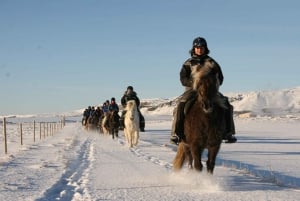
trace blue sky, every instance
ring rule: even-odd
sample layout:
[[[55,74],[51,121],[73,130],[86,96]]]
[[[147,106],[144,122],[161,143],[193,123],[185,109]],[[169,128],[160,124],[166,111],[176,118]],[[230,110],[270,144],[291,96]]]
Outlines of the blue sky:
[[[300,1],[270,1],[254,0],[250,1],[230,0],[214,0],[210,1],[194,0],[181,1],[177,0],[132,0],[128,1],[118,0],[48,0],[0,0],[0,115],[17,114],[26,114],[70,111],[101,103],[115,96],[118,103],[128,85],[132,85],[141,99],[152,98],[171,98],[180,95],[184,90],[179,80],[179,72],[183,63],[189,56],[192,40],[199,35],[206,38],[212,57],[221,65],[225,79],[221,88],[221,92],[240,92],[276,89],[295,87],[300,85],[299,71],[300,40]]]

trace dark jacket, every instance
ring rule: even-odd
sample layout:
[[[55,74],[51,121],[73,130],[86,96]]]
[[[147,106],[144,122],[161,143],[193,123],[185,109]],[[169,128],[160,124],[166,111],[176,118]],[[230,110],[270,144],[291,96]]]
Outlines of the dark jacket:
[[[119,108],[117,104],[115,103],[111,103],[109,106],[109,111],[114,111],[119,112]]]
[[[140,101],[138,97],[137,96],[136,92],[134,91],[131,92],[133,93],[128,93],[126,90],[122,98],[121,99],[121,103],[124,108],[125,108],[128,101],[131,100],[135,100],[137,107],[141,106],[140,105]]]
[[[198,56],[194,55],[186,61],[184,63],[181,69],[180,74],[180,80],[183,86],[190,88],[192,87],[192,78],[191,74],[192,70],[192,67],[201,64],[199,65],[203,65],[205,62],[206,61],[211,60],[209,61],[214,62],[214,64],[218,70],[218,73],[220,85],[223,83],[223,79],[224,79],[222,71],[218,63],[208,55],[204,55]]]

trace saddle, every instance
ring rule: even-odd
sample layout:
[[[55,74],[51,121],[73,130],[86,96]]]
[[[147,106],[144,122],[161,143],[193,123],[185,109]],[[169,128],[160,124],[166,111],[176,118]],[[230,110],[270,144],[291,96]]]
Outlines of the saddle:
[[[184,115],[186,115],[195,102],[197,98],[197,92],[193,90],[191,90],[186,92],[182,95],[181,102],[185,102],[184,109]],[[227,97],[224,96],[220,93],[219,93],[214,103],[215,104],[220,107],[226,110],[228,110],[230,107],[230,105],[228,101]]]

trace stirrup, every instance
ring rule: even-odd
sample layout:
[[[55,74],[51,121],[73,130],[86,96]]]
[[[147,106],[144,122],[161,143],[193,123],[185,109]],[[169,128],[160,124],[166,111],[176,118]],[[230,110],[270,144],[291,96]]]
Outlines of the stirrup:
[[[170,141],[173,145],[174,144],[178,145],[180,143],[181,139],[176,135],[172,135],[170,139]]]
[[[230,136],[229,135],[225,141],[225,143],[235,143],[237,140],[235,136],[231,135]]]

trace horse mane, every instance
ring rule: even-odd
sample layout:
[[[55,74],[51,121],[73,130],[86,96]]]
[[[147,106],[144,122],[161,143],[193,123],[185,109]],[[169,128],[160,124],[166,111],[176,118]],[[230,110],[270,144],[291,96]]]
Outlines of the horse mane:
[[[129,110],[133,108],[135,104],[135,101],[133,100],[129,100],[126,105],[126,110]]]
[[[196,65],[192,70],[193,85],[192,87],[195,91],[196,90],[198,89],[198,85],[201,80],[202,79],[210,73],[212,73],[213,70],[217,79],[218,79],[218,74],[216,72],[215,62],[214,62],[211,60],[206,59],[204,63],[202,65],[200,64]],[[220,87],[218,86],[217,86],[218,88]],[[219,84],[219,81],[218,82]]]
[[[225,109],[227,108],[226,104],[224,100],[221,96],[219,92],[220,81],[218,76],[217,65],[214,61],[210,59],[206,59],[204,63],[196,65],[192,70],[191,77],[192,75],[193,82],[192,89],[198,92],[201,82],[209,76],[213,76],[214,79],[216,79],[216,93],[214,94],[213,101],[215,103],[221,107]]]

